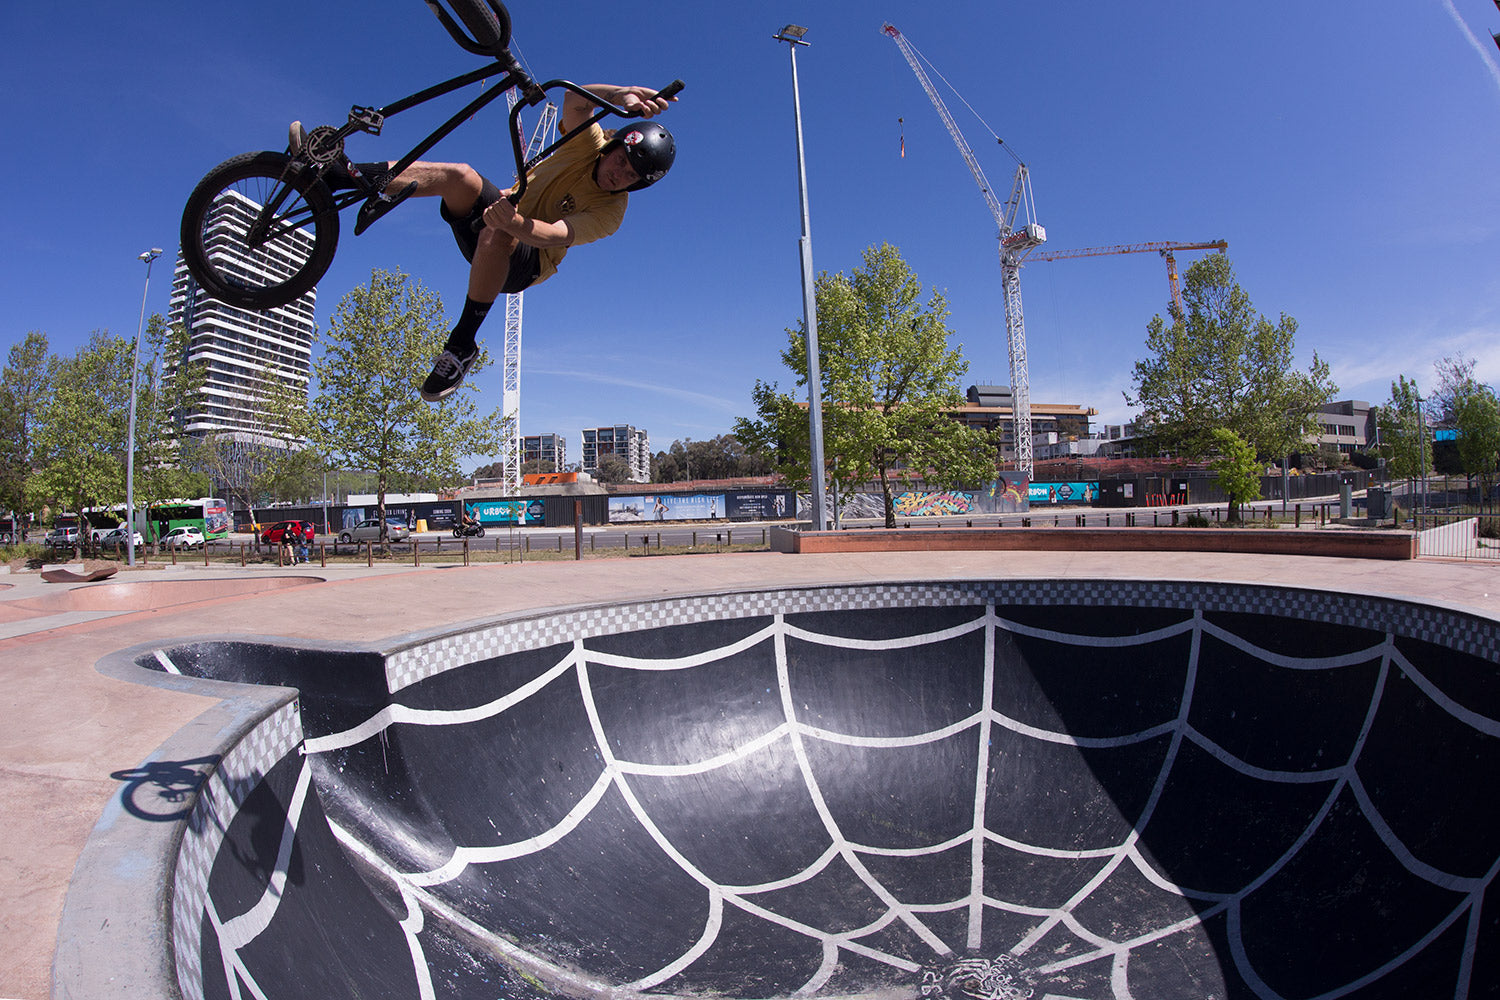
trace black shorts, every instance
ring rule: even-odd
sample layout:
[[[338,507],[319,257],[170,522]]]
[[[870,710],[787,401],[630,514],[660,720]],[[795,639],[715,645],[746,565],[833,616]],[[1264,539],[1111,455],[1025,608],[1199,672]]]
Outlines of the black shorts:
[[[454,217],[443,204],[439,203],[441,217],[449,223],[461,252],[466,261],[472,262],[477,247],[479,230],[483,228],[482,218],[484,210],[504,196],[497,186],[481,175],[482,191],[470,211],[462,217]],[[536,280],[540,272],[540,259],[536,248],[519,242],[516,249],[512,254],[507,278],[501,290],[502,295],[521,292]]]

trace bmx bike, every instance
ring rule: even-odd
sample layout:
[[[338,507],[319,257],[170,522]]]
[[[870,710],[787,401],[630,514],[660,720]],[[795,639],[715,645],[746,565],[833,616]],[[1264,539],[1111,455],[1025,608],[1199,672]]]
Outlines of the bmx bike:
[[[517,204],[525,191],[528,171],[574,137],[607,116],[638,116],[567,80],[535,81],[510,52],[511,18],[501,0],[423,0],[463,49],[494,61],[378,108],[354,105],[344,125],[313,128],[299,150],[250,152],[230,158],[210,171],[196,186],[184,208],[180,236],[185,267],[208,294],[233,306],[261,311],[285,305],[310,290],[329,268],[338,243],[340,211],[360,203],[354,230],[357,236],[416,190],[415,183],[389,194],[384,186],[487,104],[514,87],[520,96],[510,111],[509,128],[518,181],[509,198]],[[503,76],[394,162],[387,174],[369,178],[356,170],[345,152],[345,139],[358,132],[378,136],[387,118],[498,74]],[[549,92],[559,89],[576,93],[600,109],[527,161],[519,127],[521,111],[545,101]],[[334,192],[323,178],[335,166],[349,173],[357,187]],[[655,95],[668,99],[684,87],[678,79]]]

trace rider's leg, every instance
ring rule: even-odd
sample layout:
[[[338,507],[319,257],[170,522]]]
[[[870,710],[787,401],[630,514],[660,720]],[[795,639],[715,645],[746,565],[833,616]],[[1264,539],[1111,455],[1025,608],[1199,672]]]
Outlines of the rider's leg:
[[[485,192],[487,181],[475,170],[466,163],[438,163],[419,161],[412,164],[398,175],[390,179],[385,188],[389,191],[398,191],[413,181],[417,184],[413,197],[440,196],[447,215],[460,216],[468,214]],[[387,169],[394,164],[386,163]]]

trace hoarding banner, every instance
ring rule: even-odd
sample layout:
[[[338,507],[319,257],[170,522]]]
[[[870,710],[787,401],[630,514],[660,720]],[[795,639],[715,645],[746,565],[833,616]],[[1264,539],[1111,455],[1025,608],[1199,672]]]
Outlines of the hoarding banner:
[[[1099,494],[1099,484],[1095,482],[1045,482],[1029,484],[1029,500],[1032,505],[1083,505],[1092,504]]]
[[[714,520],[726,517],[726,502],[724,493],[708,494],[667,494],[609,498],[609,523],[632,523],[658,521]]]

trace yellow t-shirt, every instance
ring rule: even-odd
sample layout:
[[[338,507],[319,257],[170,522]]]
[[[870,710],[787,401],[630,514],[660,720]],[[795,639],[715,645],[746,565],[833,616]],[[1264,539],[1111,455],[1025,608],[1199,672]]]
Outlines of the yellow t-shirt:
[[[574,232],[573,247],[612,235],[622,223],[628,200],[628,194],[606,191],[598,186],[592,177],[595,161],[610,137],[596,124],[571,140],[532,170],[518,210],[522,215],[552,223],[568,220]],[[538,248],[540,267],[535,285],[554,275],[569,247]]]

